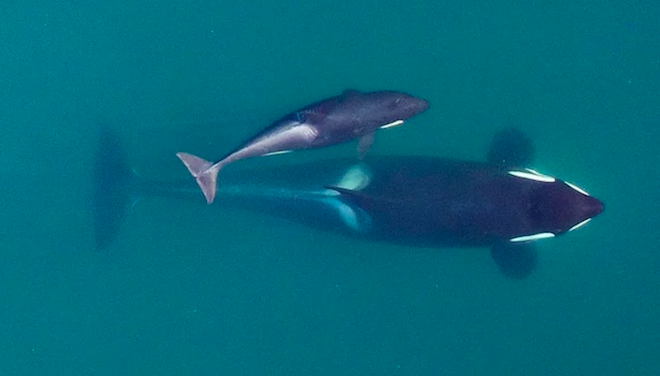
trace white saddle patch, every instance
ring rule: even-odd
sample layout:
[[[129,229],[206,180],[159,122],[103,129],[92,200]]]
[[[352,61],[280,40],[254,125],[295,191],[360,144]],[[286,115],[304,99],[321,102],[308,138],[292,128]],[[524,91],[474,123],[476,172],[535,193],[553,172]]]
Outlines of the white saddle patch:
[[[372,173],[370,169],[365,164],[362,163],[352,166],[348,169],[340,180],[336,185],[338,187],[350,190],[361,190],[367,187],[371,183],[372,179]]]
[[[323,201],[335,210],[344,224],[350,229],[358,233],[366,233],[372,228],[372,219],[365,211],[360,208],[353,207],[345,203],[338,198],[333,197],[331,198],[327,198]]]

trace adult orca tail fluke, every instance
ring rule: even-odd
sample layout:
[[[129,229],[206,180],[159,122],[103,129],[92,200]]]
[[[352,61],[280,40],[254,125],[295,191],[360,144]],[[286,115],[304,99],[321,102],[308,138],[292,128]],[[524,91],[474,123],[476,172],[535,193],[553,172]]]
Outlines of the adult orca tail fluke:
[[[132,198],[138,179],[126,163],[121,143],[117,134],[107,126],[101,126],[98,148],[95,157],[95,162],[93,178],[93,194],[92,205],[96,248],[102,250],[108,247],[115,239],[120,229],[123,218]]]
[[[211,204],[214,200],[216,194],[217,176],[222,166],[220,162],[215,164],[211,162],[191,154],[180,152],[176,154],[176,155],[185,165],[191,174],[195,178],[205,197],[208,204]]]

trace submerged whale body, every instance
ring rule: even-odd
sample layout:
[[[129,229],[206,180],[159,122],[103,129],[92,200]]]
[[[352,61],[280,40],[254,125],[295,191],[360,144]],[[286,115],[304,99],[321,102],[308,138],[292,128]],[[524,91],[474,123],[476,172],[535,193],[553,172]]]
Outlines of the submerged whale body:
[[[486,162],[456,160],[432,157],[398,156],[372,157],[359,163],[352,158],[338,159],[258,170],[232,171],[217,189],[217,194],[225,197],[221,205],[234,206],[282,217],[310,226],[362,239],[419,247],[488,247],[495,262],[506,276],[518,279],[526,278],[535,269],[538,257],[534,248],[534,241],[562,235],[581,227],[604,210],[603,203],[574,184],[529,169],[534,151],[531,141],[519,131],[511,129],[500,132],[494,140]],[[189,198],[201,203],[195,185],[185,182],[144,182],[133,178],[133,183],[127,185],[136,193]],[[121,213],[113,200],[108,205],[115,205],[114,210],[102,209],[98,213]],[[97,191],[107,191],[102,182],[98,181]],[[114,176],[125,176],[129,173],[125,172],[113,171]],[[115,190],[119,187],[115,184],[107,187]],[[104,238],[99,244],[109,244]],[[119,164],[109,164],[116,169]]]

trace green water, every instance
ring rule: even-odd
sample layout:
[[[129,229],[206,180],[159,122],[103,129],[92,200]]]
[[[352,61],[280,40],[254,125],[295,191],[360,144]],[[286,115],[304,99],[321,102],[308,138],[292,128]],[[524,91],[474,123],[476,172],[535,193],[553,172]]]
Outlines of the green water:
[[[0,375],[660,375],[660,286],[658,162],[660,131],[660,4],[650,1],[456,1],[281,1],[102,2],[8,0],[0,6],[0,321]],[[606,202],[607,210],[584,229],[540,244],[540,265],[532,277],[521,282],[503,279],[485,249],[437,252],[356,241],[255,214],[157,198],[140,201],[127,216],[116,242],[105,252],[94,249],[91,207],[93,157],[100,123],[110,124],[122,137],[130,164],[143,176],[159,180],[189,177],[174,153],[184,150],[213,159],[283,114],[348,88],[403,90],[431,101],[431,109],[406,125],[379,133],[372,154],[416,154],[482,159],[493,134],[503,127],[515,123],[536,141],[538,170],[575,182]],[[355,153],[353,144],[280,158],[291,161]],[[266,162],[245,161],[244,166]]]

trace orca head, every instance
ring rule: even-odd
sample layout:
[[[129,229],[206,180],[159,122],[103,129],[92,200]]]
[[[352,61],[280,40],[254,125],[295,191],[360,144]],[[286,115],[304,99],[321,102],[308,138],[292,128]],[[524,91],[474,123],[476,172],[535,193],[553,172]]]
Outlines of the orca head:
[[[578,229],[603,212],[604,208],[603,202],[589,194],[584,190],[575,185],[555,178],[553,182],[546,182],[538,185],[531,196],[531,209],[530,214],[533,228],[539,233],[558,235]]]
[[[378,128],[384,129],[400,125],[405,121],[425,111],[429,108],[429,102],[425,100],[405,93],[393,91],[379,91],[365,94],[365,99],[368,103],[364,103],[368,109],[369,116],[373,117],[372,122],[378,125]]]

